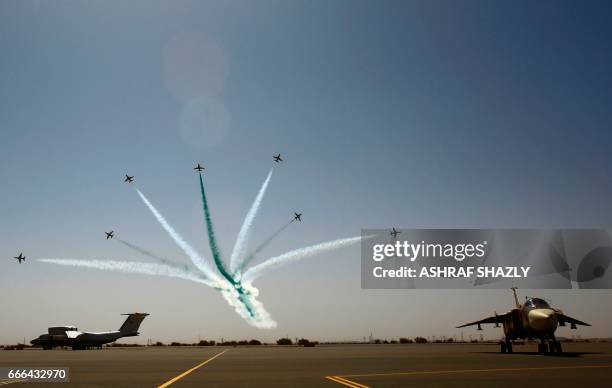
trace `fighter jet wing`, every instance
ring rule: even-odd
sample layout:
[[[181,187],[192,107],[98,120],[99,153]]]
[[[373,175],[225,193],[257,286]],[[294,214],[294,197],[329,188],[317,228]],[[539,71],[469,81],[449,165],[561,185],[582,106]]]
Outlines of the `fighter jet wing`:
[[[506,318],[511,314],[509,313],[505,313],[507,314],[497,315],[485,318],[481,320],[457,326],[457,328],[461,328],[469,326],[484,324],[502,324]]]
[[[577,325],[592,326],[589,324],[581,321],[568,316],[561,313],[557,312],[556,316],[560,324],[565,325],[563,324],[568,323],[572,325]]]

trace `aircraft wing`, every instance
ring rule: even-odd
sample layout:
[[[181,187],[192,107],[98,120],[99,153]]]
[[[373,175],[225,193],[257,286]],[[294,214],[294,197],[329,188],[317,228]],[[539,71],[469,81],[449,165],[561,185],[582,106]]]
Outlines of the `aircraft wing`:
[[[481,320],[457,326],[457,328],[461,328],[475,325],[486,324],[502,324],[507,317],[508,317],[510,313],[505,313],[507,314],[497,315],[485,318]]]
[[[557,313],[556,315],[560,324],[564,325],[562,324],[568,323],[574,325],[592,326],[589,324],[581,321],[563,314],[561,313]]]

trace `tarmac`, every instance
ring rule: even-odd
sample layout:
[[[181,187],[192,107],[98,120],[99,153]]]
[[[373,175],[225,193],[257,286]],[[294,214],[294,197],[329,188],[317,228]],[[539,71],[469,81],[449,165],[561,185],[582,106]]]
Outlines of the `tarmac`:
[[[612,343],[580,343],[563,343],[564,355],[538,355],[536,344],[514,345],[514,354],[500,354],[498,344],[487,344],[321,345],[312,348],[271,346],[222,347],[164,347],[110,348],[82,351],[60,350],[44,351],[40,350],[0,351],[0,367],[70,367],[70,383],[48,383],[48,384],[0,381],[0,387],[16,384],[20,387],[37,387],[54,384],[73,387],[328,387],[364,388],[369,387],[489,387],[502,388],[553,387],[612,386]]]

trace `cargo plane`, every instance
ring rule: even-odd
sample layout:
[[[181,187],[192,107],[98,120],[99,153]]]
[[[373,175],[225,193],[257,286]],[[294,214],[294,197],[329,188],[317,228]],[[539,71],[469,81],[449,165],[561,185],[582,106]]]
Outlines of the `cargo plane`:
[[[145,313],[133,313],[129,314],[121,314],[129,316],[117,331],[101,332],[82,332],[73,326],[68,326],[48,327],[48,334],[43,334],[31,341],[32,345],[41,347],[45,350],[49,350],[55,347],[62,346],[66,346],[70,347],[74,350],[83,350],[90,347],[99,347],[104,344],[113,342],[124,337],[139,336],[138,329],[145,317],[150,314]]]

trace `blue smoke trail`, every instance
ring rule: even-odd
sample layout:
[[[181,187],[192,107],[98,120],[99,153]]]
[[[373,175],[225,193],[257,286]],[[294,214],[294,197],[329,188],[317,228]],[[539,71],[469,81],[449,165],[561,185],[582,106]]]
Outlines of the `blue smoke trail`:
[[[123,240],[119,238],[116,238],[117,241],[131,249],[151,258],[160,261],[161,263],[176,267],[181,267],[181,264],[164,258],[127,241]],[[188,265],[182,265],[186,271],[190,271],[191,269]]]
[[[232,273],[236,273],[237,269],[245,267],[242,263],[249,237],[249,233],[262,201],[264,195],[266,191],[273,172],[273,168],[271,168],[251,207],[244,220],[236,240],[230,259],[230,269]]]
[[[277,230],[269,237],[265,240],[248,255],[240,264],[235,273],[238,277],[242,272],[251,262],[256,256],[259,253],[264,249],[279,235],[293,223],[293,220],[292,220]]]

